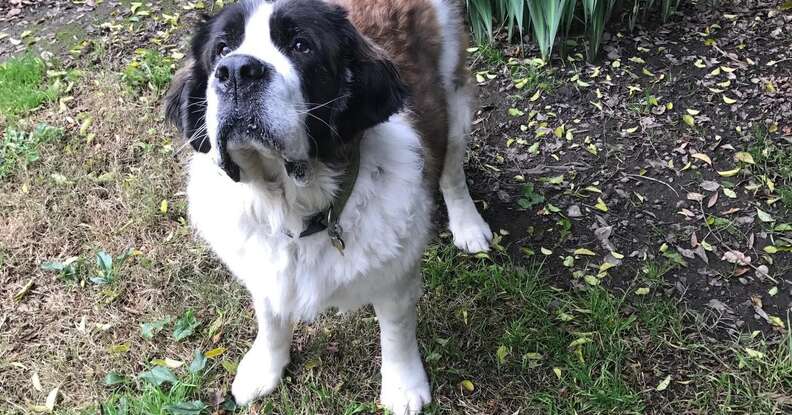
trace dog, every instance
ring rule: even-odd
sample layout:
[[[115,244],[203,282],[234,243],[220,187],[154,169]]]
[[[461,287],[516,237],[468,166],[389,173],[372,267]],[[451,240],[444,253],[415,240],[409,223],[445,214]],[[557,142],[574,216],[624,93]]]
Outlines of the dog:
[[[258,324],[258,335],[239,365],[231,391],[238,404],[247,404],[275,389],[289,360],[293,322],[310,320],[328,308],[348,310],[372,303],[381,328],[382,375],[381,404],[397,414],[417,413],[431,400],[428,380],[419,353],[416,335],[416,302],[422,291],[420,262],[433,229],[434,192],[439,188],[444,198],[455,245],[468,252],[488,251],[492,234],[469,195],[462,164],[471,125],[473,99],[465,62],[467,35],[455,0],[243,0],[198,23],[184,67],[178,71],[165,98],[165,113],[195,150],[189,160],[187,194],[191,225],[250,292]]]

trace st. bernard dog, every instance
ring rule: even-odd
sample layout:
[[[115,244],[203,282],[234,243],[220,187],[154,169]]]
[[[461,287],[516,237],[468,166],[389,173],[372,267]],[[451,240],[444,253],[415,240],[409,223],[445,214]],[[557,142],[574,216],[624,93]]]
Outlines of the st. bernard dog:
[[[472,99],[465,63],[466,34],[456,0],[250,0],[229,6],[197,26],[187,64],[176,75],[166,99],[166,114],[196,150],[189,161],[188,201],[191,223],[230,270],[250,291],[258,322],[258,336],[240,363],[231,391],[238,403],[245,404],[274,391],[288,362],[293,322],[311,319],[330,306],[346,310],[372,303],[381,328],[382,367],[381,405],[398,414],[419,412],[432,398],[416,340],[416,302],[421,292],[420,263],[432,229],[433,196],[438,184],[446,203],[454,244],[469,252],[487,251],[492,234],[470,197],[463,170],[463,158],[471,123]]]

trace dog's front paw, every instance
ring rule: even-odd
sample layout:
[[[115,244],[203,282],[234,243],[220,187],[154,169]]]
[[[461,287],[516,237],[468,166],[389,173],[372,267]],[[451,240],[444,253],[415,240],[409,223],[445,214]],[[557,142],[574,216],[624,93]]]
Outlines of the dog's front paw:
[[[466,252],[471,253],[485,252],[489,250],[493,235],[489,226],[477,211],[472,204],[469,208],[458,212],[453,212],[449,211],[449,228],[452,233],[455,246],[460,249]]]
[[[284,368],[288,362],[288,358],[270,356],[268,352],[251,349],[244,357],[238,366],[236,375],[232,385],[232,393],[237,404],[245,406],[249,404],[258,398],[262,397],[272,392],[277,386],[280,381],[282,374]]]
[[[382,406],[389,410],[395,415],[410,415],[419,414],[424,406],[431,402],[431,395],[429,386],[426,375],[421,365],[410,370],[383,370],[382,389],[380,398]]]

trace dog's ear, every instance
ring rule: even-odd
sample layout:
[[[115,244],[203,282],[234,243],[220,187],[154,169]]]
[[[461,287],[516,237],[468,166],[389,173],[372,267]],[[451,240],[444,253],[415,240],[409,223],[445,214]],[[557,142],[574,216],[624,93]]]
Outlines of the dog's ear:
[[[174,77],[165,98],[165,111],[167,120],[177,127],[182,135],[192,146],[196,151],[207,153],[211,147],[206,131],[205,124],[206,98],[206,88],[207,76],[193,58],[189,58],[184,67],[179,70]]]
[[[178,128],[183,137],[188,141],[196,151],[207,153],[211,147],[205,128],[206,94],[208,75],[207,70],[201,61],[205,60],[206,47],[209,43],[211,30],[214,18],[204,14],[201,22],[197,25],[191,42],[190,55],[181,69],[175,74],[165,98],[165,111],[166,119]]]
[[[368,39],[364,38],[346,17],[346,11],[339,7],[336,11],[340,16],[345,46],[348,54],[349,96],[344,109],[339,115],[336,122],[339,133],[342,137],[349,137],[378,124],[388,120],[390,116],[402,110],[408,94],[406,85],[402,80],[394,64],[386,56],[384,52],[375,48]]]

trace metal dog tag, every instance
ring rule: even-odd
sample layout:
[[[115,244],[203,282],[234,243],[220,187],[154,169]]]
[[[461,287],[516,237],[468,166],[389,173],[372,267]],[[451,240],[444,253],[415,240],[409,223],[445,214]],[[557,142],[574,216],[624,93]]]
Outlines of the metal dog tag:
[[[342,235],[343,231],[340,226],[340,225],[336,224],[328,228],[328,232],[330,239],[331,243],[342,255],[345,248],[345,244],[343,238],[342,240]]]
[[[345,248],[345,244],[342,237],[343,233],[343,229],[339,223],[333,219],[333,206],[328,211],[328,216],[327,220],[328,226],[327,231],[330,238],[331,243],[342,255]]]

